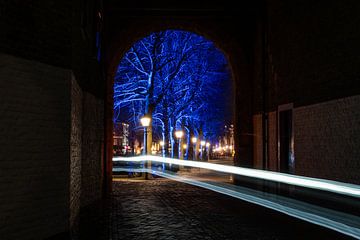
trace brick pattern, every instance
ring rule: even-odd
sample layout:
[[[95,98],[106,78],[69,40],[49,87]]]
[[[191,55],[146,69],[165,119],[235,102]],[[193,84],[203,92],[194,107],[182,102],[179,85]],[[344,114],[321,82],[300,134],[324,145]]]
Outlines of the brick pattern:
[[[81,189],[81,166],[82,134],[82,92],[73,75],[71,83],[71,119],[70,160],[70,228],[76,231],[77,226],[79,218],[80,205]]]
[[[360,166],[360,162],[359,158],[360,154],[360,95],[351,97],[293,109],[294,110],[294,125],[295,163],[295,170],[296,174],[331,179],[360,184],[360,176],[359,172]]]
[[[103,150],[102,148],[104,140],[104,101],[95,97],[91,94],[83,91],[83,114],[82,137],[82,165],[81,167],[82,171],[81,179],[82,183],[81,202],[81,206],[85,206],[101,198],[102,190],[102,168]]]
[[[179,240],[186,240],[251,239],[266,240],[275,239],[279,240],[292,239],[316,239],[320,240],[337,239],[352,239],[339,233],[307,223],[279,213],[237,199],[204,189],[164,179],[144,181],[113,182],[113,195],[109,201],[104,203],[98,208],[91,209],[82,215],[80,239],[114,240],[121,239]]]
[[[70,104],[70,87],[71,71],[33,61],[26,60],[4,54],[0,54],[0,170],[0,236],[1,240],[10,239],[41,239],[59,232],[67,231],[68,225],[69,187],[67,182],[69,178]]]

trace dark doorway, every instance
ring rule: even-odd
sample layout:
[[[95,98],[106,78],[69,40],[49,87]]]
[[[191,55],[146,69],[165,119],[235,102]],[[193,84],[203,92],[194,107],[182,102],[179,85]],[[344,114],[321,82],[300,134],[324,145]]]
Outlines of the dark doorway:
[[[289,110],[285,110],[279,111],[279,169],[281,172],[288,173],[292,173],[294,172],[293,141],[293,118],[292,113],[293,115],[292,109],[287,109]]]

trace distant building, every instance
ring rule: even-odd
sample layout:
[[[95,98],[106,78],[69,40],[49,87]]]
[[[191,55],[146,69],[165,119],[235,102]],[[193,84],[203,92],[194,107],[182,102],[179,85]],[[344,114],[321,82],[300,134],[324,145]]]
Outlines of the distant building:
[[[129,124],[116,122],[114,123],[113,138],[113,143],[114,155],[126,155],[129,149],[130,151],[129,140]]]
[[[228,155],[232,156],[234,153],[234,125],[232,124],[228,125],[225,125],[223,130],[223,134],[222,135],[218,137],[218,144],[214,150],[217,154],[224,155]]]
[[[229,124],[231,125],[225,125],[223,130],[223,134],[220,136],[219,137],[219,146],[234,146],[234,128],[233,124]]]

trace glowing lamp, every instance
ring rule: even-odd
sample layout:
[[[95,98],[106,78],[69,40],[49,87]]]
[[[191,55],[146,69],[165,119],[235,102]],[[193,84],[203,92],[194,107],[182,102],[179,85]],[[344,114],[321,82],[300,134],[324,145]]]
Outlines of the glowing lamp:
[[[179,139],[183,137],[183,131],[179,130],[175,132],[176,139],[177,138]]]
[[[183,147],[183,149],[187,149],[187,144],[184,144]]]
[[[193,144],[195,144],[197,142],[197,138],[196,137],[192,137],[192,139],[191,139]]]
[[[200,142],[201,146],[205,146],[206,144],[206,142],[204,140]]]
[[[164,146],[165,142],[164,144],[164,141],[161,141],[159,142],[160,146]]]
[[[145,116],[140,119],[140,120],[143,127],[148,127],[150,125],[151,119],[150,117],[146,116]]]
[[[208,141],[206,144],[206,147],[209,147],[210,145],[210,143]]]

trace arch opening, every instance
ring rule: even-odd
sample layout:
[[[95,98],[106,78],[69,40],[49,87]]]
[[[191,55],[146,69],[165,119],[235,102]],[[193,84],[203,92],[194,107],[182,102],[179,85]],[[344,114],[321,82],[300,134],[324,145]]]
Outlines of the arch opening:
[[[223,52],[211,41],[200,35],[187,31],[173,29],[154,32],[135,42],[122,57],[114,77],[113,92],[114,112],[113,116],[114,136],[113,154],[132,156],[146,153],[192,160],[203,161],[222,158],[233,163],[233,159],[235,146],[234,141],[233,111],[234,107],[232,74],[229,63]],[[145,116],[149,117],[152,122],[146,127],[141,126],[141,118]]]

